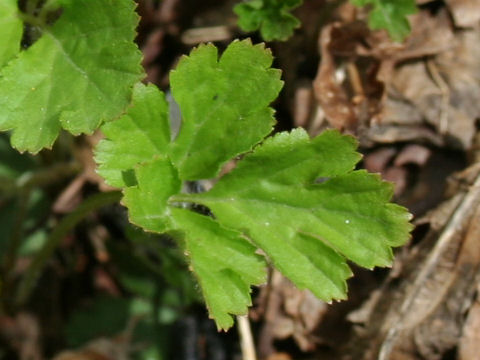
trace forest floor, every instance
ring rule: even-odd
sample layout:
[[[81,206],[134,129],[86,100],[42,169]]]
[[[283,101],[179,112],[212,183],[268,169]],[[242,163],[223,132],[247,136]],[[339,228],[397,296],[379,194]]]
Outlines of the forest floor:
[[[284,87],[275,107],[279,131],[302,126],[313,136],[332,126],[357,137],[363,157],[360,166],[396,184],[394,201],[410,209],[415,227],[409,244],[397,249],[393,268],[369,271],[354,267],[355,275],[349,281],[349,300],[327,305],[308,292],[298,290],[278,272],[271,270],[268,284],[256,290],[249,318],[259,360],[312,359],[353,360],[479,360],[480,334],[480,2],[473,0],[418,0],[419,12],[410,17],[412,33],[403,43],[394,43],[384,31],[371,31],[365,23],[366,13],[345,2],[330,0],[307,0],[294,12],[302,24],[286,42],[267,42],[275,57],[274,66],[283,72]],[[108,359],[230,360],[242,358],[238,332],[217,333],[202,304],[197,289],[180,254],[169,239],[145,234],[127,224],[125,209],[119,205],[109,205],[90,214],[69,233],[62,237],[53,259],[49,259],[28,299],[12,313],[0,316],[0,359],[38,360],[52,358],[57,360]],[[137,41],[143,52],[147,80],[168,91],[168,75],[180,57],[202,42],[213,42],[222,50],[234,39],[250,37],[254,43],[263,41],[257,33],[245,34],[236,26],[235,0],[140,0],[138,9],[141,19]],[[64,134],[53,150],[40,153],[42,164],[65,163],[71,156],[66,149],[73,149],[76,168],[59,171],[58,180],[41,191],[32,190],[33,204],[28,211],[28,237],[22,255],[12,267],[17,277],[24,274],[46,235],[87,197],[106,189],[95,173],[92,148],[99,138],[98,134],[76,140]],[[24,200],[0,196],[0,238],[16,236],[14,228]],[[25,169],[37,160],[12,153],[0,160]],[[6,154],[6,138],[0,137],[0,153]]]

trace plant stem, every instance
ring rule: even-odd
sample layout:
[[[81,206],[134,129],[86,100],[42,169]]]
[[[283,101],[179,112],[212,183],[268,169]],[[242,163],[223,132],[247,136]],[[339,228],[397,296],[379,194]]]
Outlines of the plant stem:
[[[27,23],[33,26],[35,26],[39,28],[42,28],[43,24],[41,20],[35,16],[27,13],[19,12],[18,12],[17,16],[25,23]]]
[[[193,203],[194,201],[192,198],[192,194],[186,193],[180,193],[172,196],[168,199],[169,204],[180,203]]]
[[[41,22],[45,26],[47,25],[49,12],[50,13],[55,10],[58,9],[58,0],[47,0],[42,7],[38,16]]]
[[[240,336],[241,347],[242,353],[242,360],[255,360],[257,359],[256,355],[254,342],[248,317],[247,315],[243,316],[237,316],[237,325]]]
[[[32,16],[34,16],[37,9],[39,5],[40,0],[28,0],[26,4],[25,13],[28,14]]]
[[[48,186],[57,182],[73,176],[81,170],[81,166],[77,163],[60,163],[47,168],[32,172],[27,172],[23,174],[15,180],[4,177],[0,177],[0,192],[2,196],[20,196],[24,193],[29,192],[32,188]]]
[[[13,267],[15,263],[17,251],[21,244],[23,228],[23,224],[27,212],[28,204],[30,197],[30,189],[28,189],[21,193],[18,198],[18,206],[12,229],[5,254],[3,258],[4,259],[2,272],[3,276],[2,277],[6,283],[8,283],[7,279],[8,275]]]
[[[63,238],[82,220],[92,212],[104,206],[120,201],[122,195],[120,191],[99,193],[90,197],[83,202],[71,213],[63,218],[50,235],[43,247],[36,255],[20,282],[17,293],[16,304],[21,306],[28,299],[36,280],[41,273],[44,267]]]
[[[22,189],[29,188],[40,187],[52,184],[58,181],[72,176],[76,174],[81,170],[81,166],[77,163],[60,163],[51,166],[51,167],[40,170],[33,173],[28,173],[20,177],[16,182],[16,186],[22,191]]]
[[[32,189],[40,187],[46,186],[72,176],[77,173],[80,169],[79,165],[75,163],[63,163],[38,171],[25,173],[16,180],[5,178],[0,178],[0,192],[5,193],[6,198],[16,196],[18,205],[11,234],[9,238],[7,248],[5,252],[1,257],[1,271],[0,278],[1,284],[0,295],[11,294],[13,287],[12,270],[16,263],[18,250],[21,245],[23,229],[23,223],[28,212],[28,206]],[[1,307],[4,307],[9,299],[2,295],[2,302]]]

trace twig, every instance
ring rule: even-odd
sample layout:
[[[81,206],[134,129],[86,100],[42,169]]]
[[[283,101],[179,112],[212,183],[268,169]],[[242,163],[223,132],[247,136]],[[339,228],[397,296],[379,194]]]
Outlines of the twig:
[[[237,316],[237,325],[240,336],[242,356],[242,360],[257,360],[256,356],[255,347],[249,321],[248,316]]]
[[[458,232],[466,226],[480,203],[480,173],[471,187],[464,197],[442,232],[435,246],[430,252],[423,266],[411,287],[407,292],[406,295],[399,308],[398,319],[402,319],[402,321],[398,321],[389,328],[384,341],[379,352],[378,360],[387,360],[391,358],[391,354],[394,347],[397,335],[403,330],[405,319],[407,319],[411,310],[417,300],[417,295],[421,293],[426,286],[427,281],[431,276],[437,272],[438,259],[444,254],[449,252],[449,247]],[[417,323],[422,320],[420,318],[416,319]],[[435,307],[431,303],[429,307]],[[425,316],[429,314],[422,314]]]
[[[450,96],[450,92],[449,88],[447,84],[440,74],[438,69],[433,60],[429,59],[427,62],[427,67],[430,74],[433,80],[439,89],[441,93],[442,100],[440,112],[440,121],[439,130],[442,135],[446,134],[448,130],[448,113]]]
[[[346,69],[348,74],[349,80],[350,83],[354,92],[355,96],[362,96],[362,98],[365,94],[360,74],[356,65],[353,61],[349,61],[347,64]]]
[[[184,31],[181,37],[182,42],[187,45],[196,45],[200,43],[205,42],[222,41],[230,39],[232,37],[232,33],[229,27],[224,25],[217,26],[198,28],[194,28]]]

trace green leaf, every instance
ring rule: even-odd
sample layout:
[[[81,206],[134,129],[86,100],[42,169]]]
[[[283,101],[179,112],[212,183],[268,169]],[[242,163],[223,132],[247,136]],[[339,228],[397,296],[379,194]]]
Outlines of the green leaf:
[[[186,253],[190,259],[192,268],[198,279],[211,317],[215,319],[218,329],[226,330],[233,325],[233,317],[229,314],[244,315],[251,304],[250,291],[250,286],[262,284],[266,281],[266,265],[262,256],[255,254],[256,247],[251,244],[237,232],[223,228],[216,222],[210,218],[184,209],[171,209],[177,228],[183,229]]]
[[[107,138],[101,141],[97,146],[95,159],[99,165],[98,173],[103,176],[108,184],[117,187],[127,186],[129,172],[139,163],[151,161],[156,156],[162,156],[166,153],[170,138],[170,132],[168,116],[168,106],[163,93],[158,90],[154,85],[145,86],[139,83],[134,89],[132,104],[125,115],[116,121],[110,122],[102,126],[102,131]]]
[[[232,42],[218,61],[217,47],[210,45],[202,45],[192,51],[188,57],[183,57],[176,69],[169,75],[173,96],[179,105],[182,113],[182,124],[180,132],[172,146],[170,155],[183,180],[193,180],[215,177],[224,163],[239,154],[249,150],[271,132],[274,123],[273,110],[268,106],[277,96],[282,86],[279,70],[270,68],[272,61],[271,53],[261,45],[252,45],[249,40]]]
[[[405,242],[411,227],[408,222],[410,216],[404,208],[388,203],[392,195],[392,184],[381,181],[380,176],[352,170],[359,157],[355,150],[356,144],[351,137],[341,135],[335,131],[328,131],[310,141],[304,130],[298,129],[288,133],[281,133],[267,140],[252,153],[243,159],[232,172],[221,178],[214,188],[205,193],[174,195],[170,201],[189,201],[208,206],[222,225],[240,231],[246,235],[270,257],[276,266],[300,288],[307,288],[323,300],[346,298],[346,280],[351,274],[344,260],[349,259],[364,267],[389,266],[392,260],[391,246],[399,246]]]
[[[351,0],[352,3],[357,6],[362,6],[371,5],[372,9],[369,15],[369,26],[373,29],[386,29],[394,41],[402,41],[410,32],[410,27],[407,16],[416,13],[417,11],[415,0]]]
[[[183,120],[180,135],[170,144],[164,97],[153,87],[137,86],[132,107],[123,118],[105,127],[108,137],[97,151],[97,159],[103,159],[101,173],[124,189],[124,204],[128,207],[131,221],[149,231],[166,232],[181,241],[199,282],[211,316],[221,330],[233,325],[232,315],[245,313],[250,303],[250,286],[265,281],[264,259],[256,253],[258,246],[275,265],[300,288],[308,288],[325,301],[346,298],[346,280],[352,273],[346,262],[351,260],[365,267],[388,266],[392,259],[392,247],[402,245],[408,238],[410,216],[404,208],[389,203],[393,187],[378,176],[354,169],[361,156],[356,151],[356,141],[335,131],[328,131],[311,140],[304,130],[298,129],[288,133],[280,133],[251,150],[271,130],[272,111],[268,106],[281,88],[278,72],[269,68],[272,56],[263,49],[248,42],[233,42],[218,61],[217,49],[212,45],[203,45],[181,60],[171,78],[172,92],[181,109]],[[215,176],[224,162],[237,155],[249,152],[230,173],[220,179],[209,192],[198,194],[181,194],[181,181]],[[195,205],[206,205],[214,215],[207,216],[196,213],[200,208]]]
[[[169,160],[164,158],[159,158],[149,163],[138,165],[135,170],[135,174],[137,185],[125,188],[123,202],[129,209],[129,218],[131,222],[150,231],[162,233],[171,229],[170,213],[171,209],[166,202],[170,196],[179,192],[181,187],[181,184],[176,171]]]
[[[90,133],[98,127],[102,121],[108,121],[120,115],[130,101],[132,86],[142,78],[141,55],[133,41],[138,18],[135,12],[135,3],[131,0],[112,1],[108,0],[65,0],[62,17],[50,28],[46,26],[40,39],[8,63],[0,72],[0,130],[13,130],[11,141],[13,146],[22,151],[27,150],[33,152],[52,145],[62,127],[73,134]]]
[[[0,3],[0,27],[2,34],[0,37],[0,68],[2,67],[20,51],[20,43],[23,31],[23,25],[21,21],[17,16],[18,9],[17,8],[17,0],[2,0]]]
[[[289,12],[291,10],[301,5],[302,0],[252,0],[234,6],[234,12],[239,16],[238,25],[245,31],[257,31],[259,28],[263,39],[267,41],[276,40],[286,40],[293,35],[294,29],[300,27],[300,21]]]

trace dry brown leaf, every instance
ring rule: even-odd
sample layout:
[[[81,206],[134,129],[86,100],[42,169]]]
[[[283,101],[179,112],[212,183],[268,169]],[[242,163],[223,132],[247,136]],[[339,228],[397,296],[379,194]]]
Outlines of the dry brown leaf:
[[[480,176],[477,172],[476,180],[466,193],[459,193],[456,198],[456,207],[449,207],[450,214],[443,218],[447,221],[440,233],[436,229],[432,230],[418,246],[412,248],[409,255],[403,258],[404,263],[400,283],[391,282],[384,285],[381,297],[375,298],[376,304],[368,303],[368,309],[375,308],[375,312],[367,312],[363,319],[364,325],[351,342],[342,359],[385,360],[416,360],[420,359],[437,360],[442,359],[448,351],[458,345],[465,317],[465,312],[472,304],[480,275]]]
[[[268,296],[264,299],[266,312],[264,320],[264,324],[259,339],[259,349],[260,357],[266,357],[276,352],[273,343],[276,339],[284,339],[292,337],[302,351],[310,351],[314,350],[319,341],[314,331],[318,326],[322,319],[328,309],[328,305],[324,302],[318,299],[307,290],[300,290],[293,285],[289,280],[280,274],[277,270],[272,270],[272,278],[269,284]]]
[[[464,326],[462,330],[462,335],[460,341],[458,353],[458,360],[468,360],[475,359],[478,355],[478,346],[480,343],[480,281],[477,290],[477,298],[475,302],[468,311],[468,315]]]
[[[315,97],[325,113],[326,118],[332,126],[338,129],[352,129],[356,124],[356,118],[353,107],[349,99],[345,90],[341,85],[336,78],[336,67],[334,57],[330,48],[330,44],[332,37],[332,30],[340,24],[329,24],[321,31],[320,43],[322,58],[319,67],[318,72],[313,84]]]
[[[472,27],[479,24],[480,18],[480,2],[477,0],[445,0],[451,12],[456,25],[460,27]]]

